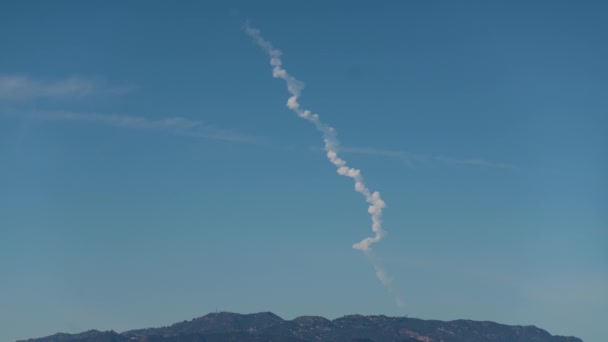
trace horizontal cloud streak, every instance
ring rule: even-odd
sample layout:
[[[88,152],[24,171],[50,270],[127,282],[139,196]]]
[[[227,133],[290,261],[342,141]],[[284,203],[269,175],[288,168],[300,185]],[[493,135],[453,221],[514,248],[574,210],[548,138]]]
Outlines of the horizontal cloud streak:
[[[460,166],[466,166],[501,169],[508,170],[518,170],[517,166],[507,163],[486,161],[478,158],[459,158],[443,156],[435,156],[420,154],[415,154],[403,151],[385,150],[381,149],[369,148],[341,147],[341,152],[345,153],[371,155],[397,159],[404,161],[409,165],[418,164],[444,164]]]
[[[262,143],[261,139],[251,136],[242,135],[198,120],[193,120],[181,117],[173,117],[158,119],[151,119],[142,117],[134,116],[112,115],[92,113],[85,113],[66,111],[35,111],[23,113],[7,110],[2,110],[0,113],[7,115],[27,117],[39,120],[52,121],[69,121],[100,124],[137,129],[144,129],[165,131],[177,135],[208,139],[247,143],[257,144]]]
[[[127,86],[109,87],[103,81],[79,77],[72,77],[60,80],[50,81],[36,80],[24,75],[0,75],[0,101],[22,101],[40,98],[67,98],[82,97],[94,95],[119,95],[133,90],[134,86]]]

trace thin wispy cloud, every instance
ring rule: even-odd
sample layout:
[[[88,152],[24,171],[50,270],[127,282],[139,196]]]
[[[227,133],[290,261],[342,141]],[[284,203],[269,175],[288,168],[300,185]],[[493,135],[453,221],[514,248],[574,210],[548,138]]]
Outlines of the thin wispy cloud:
[[[67,111],[41,111],[19,112],[12,110],[1,110],[0,113],[6,115],[17,116],[46,121],[58,121],[75,122],[97,124],[135,129],[163,131],[172,134],[189,137],[236,142],[256,144],[264,144],[264,140],[257,137],[242,134],[226,129],[220,128],[215,125],[206,123],[202,121],[189,119],[182,117],[171,117],[159,119],[153,119],[137,116],[131,116],[108,114],[86,113]]]
[[[30,100],[40,98],[77,98],[95,95],[120,95],[131,91],[135,89],[133,85],[113,86],[109,86],[101,80],[79,77],[73,77],[57,80],[43,80],[35,79],[25,75],[0,75],[0,101],[7,102],[14,102]]]
[[[348,154],[357,154],[378,156],[400,160],[411,166],[415,165],[426,164],[426,165],[441,164],[456,166],[463,166],[500,169],[507,170],[518,170],[517,166],[508,163],[488,161],[480,158],[463,158],[443,156],[436,156],[421,154],[416,154],[404,151],[386,150],[373,148],[341,147],[341,152]]]

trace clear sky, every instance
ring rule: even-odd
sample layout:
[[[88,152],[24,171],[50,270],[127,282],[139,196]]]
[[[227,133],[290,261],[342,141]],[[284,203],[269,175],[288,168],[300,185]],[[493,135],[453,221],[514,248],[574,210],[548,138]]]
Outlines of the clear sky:
[[[332,318],[351,313],[399,315],[448,320],[462,318],[539,326],[554,334],[576,335],[588,342],[601,342],[608,316],[608,65],[608,7],[604,1],[467,1],[331,2],[244,1],[18,2],[0,4],[0,341],[95,329],[121,330],[168,324],[222,309],[240,312],[272,311],[285,318],[314,314]],[[242,30],[247,19],[283,52],[284,67],[305,84],[300,103],[318,114],[338,131],[344,159],[362,171],[370,189],[380,191],[387,204],[383,224],[389,235],[374,247],[407,305],[400,309],[376,278],[368,260],[350,245],[371,234],[366,204],[347,178],[338,176],[322,151],[322,139],[316,130],[285,107],[288,94],[282,81],[273,78],[267,56]]]

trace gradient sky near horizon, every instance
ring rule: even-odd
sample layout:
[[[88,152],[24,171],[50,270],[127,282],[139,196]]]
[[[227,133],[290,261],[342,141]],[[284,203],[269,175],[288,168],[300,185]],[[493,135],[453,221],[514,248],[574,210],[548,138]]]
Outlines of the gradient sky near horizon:
[[[148,2],[16,2],[0,4],[0,338],[5,341],[93,329],[117,331],[170,324],[221,309],[245,313],[269,310],[285,318],[314,314],[333,318],[352,313],[396,315],[446,320],[463,318],[542,327],[553,334],[578,336],[587,342],[601,342],[608,316],[608,65],[608,5],[600,1],[466,1],[343,2],[307,1]],[[320,133],[285,107],[288,94],[282,81],[272,78],[268,58],[241,29],[246,19],[283,53],[284,68],[306,84],[300,102],[337,130],[344,158],[363,173],[370,189],[380,191],[387,204],[383,224],[389,235],[374,247],[407,303],[401,310],[375,277],[370,262],[350,245],[371,234],[366,204],[347,178],[338,176],[323,154]]]

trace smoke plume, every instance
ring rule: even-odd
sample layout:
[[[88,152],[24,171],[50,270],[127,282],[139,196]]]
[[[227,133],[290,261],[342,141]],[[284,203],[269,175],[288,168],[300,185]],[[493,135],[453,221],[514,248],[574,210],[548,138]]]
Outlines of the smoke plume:
[[[246,33],[270,56],[273,77],[284,80],[291,96],[287,99],[286,106],[301,118],[310,122],[322,133],[326,154],[329,161],[335,165],[338,174],[353,179],[355,191],[363,195],[369,205],[368,210],[372,222],[371,229],[374,236],[367,237],[356,243],[352,247],[365,253],[371,261],[380,282],[393,294],[392,281],[380,261],[372,252],[371,246],[380,241],[387,234],[382,228],[382,212],[386,205],[379,192],[371,192],[366,185],[360,170],[348,166],[346,161],[339,156],[338,151],[339,143],[335,129],[321,121],[319,115],[301,107],[298,101],[304,84],[287,72],[282,66],[281,51],[273,47],[271,43],[263,38],[260,31],[246,23],[244,28]],[[404,305],[401,299],[397,294],[396,301],[399,306]]]

